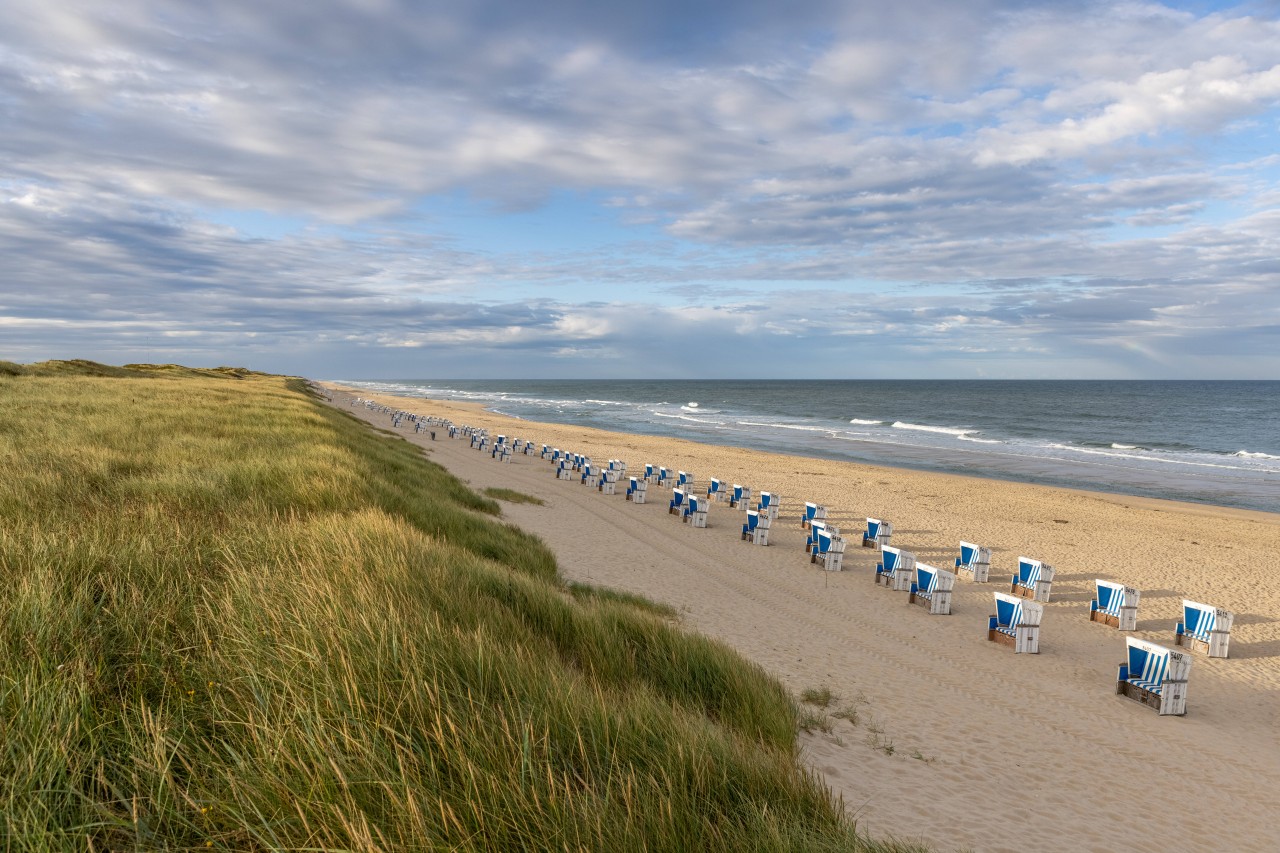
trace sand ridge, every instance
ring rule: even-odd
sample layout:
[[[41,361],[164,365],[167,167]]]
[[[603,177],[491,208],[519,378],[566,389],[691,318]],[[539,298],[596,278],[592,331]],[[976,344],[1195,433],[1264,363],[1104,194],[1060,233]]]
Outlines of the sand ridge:
[[[823,775],[868,833],[923,840],[939,850],[1057,850],[1280,849],[1280,835],[1269,818],[1280,805],[1280,708],[1280,591],[1270,582],[1280,548],[1280,515],[813,459],[503,417],[471,404],[355,392],[365,399],[587,454],[597,462],[620,457],[634,474],[647,462],[693,472],[704,490],[710,476],[781,494],[784,505],[766,548],[740,541],[743,512],[714,503],[705,531],[682,524],[667,512],[669,491],[650,486],[650,502],[640,507],[573,481],[557,480],[549,463],[524,455],[502,464],[460,442],[401,431],[439,463],[477,488],[502,486],[542,497],[545,506],[504,504],[504,516],[548,542],[566,577],[643,594],[676,607],[689,627],[732,645],[795,691],[827,686],[857,713],[857,724],[833,717],[831,730],[804,737],[804,759]],[[1171,647],[1184,596],[1235,611],[1229,660],[1193,657],[1186,718],[1164,717],[1114,694],[1115,667],[1124,657],[1124,633],[1087,621],[1095,577],[1121,581],[1143,591],[1136,635]],[[809,563],[799,517],[804,500],[824,503],[854,533],[870,515],[895,523],[894,545],[914,552],[921,561],[949,568],[962,538],[992,548],[992,583],[957,582],[951,616],[933,616],[872,581],[877,554],[850,541],[843,572],[827,573]],[[993,590],[1005,591],[1021,554],[1056,566],[1052,600],[1045,608],[1040,655],[1019,655],[985,640]],[[339,391],[335,404],[386,429],[388,417],[356,407]]]

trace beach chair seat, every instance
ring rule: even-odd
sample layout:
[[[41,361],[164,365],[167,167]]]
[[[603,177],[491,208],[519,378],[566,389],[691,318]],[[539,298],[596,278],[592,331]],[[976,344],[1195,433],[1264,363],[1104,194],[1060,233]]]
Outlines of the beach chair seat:
[[[742,539],[750,541],[755,545],[768,545],[768,537],[771,521],[767,515],[755,510],[747,510],[747,522],[742,525]]]
[[[950,615],[952,594],[956,576],[953,572],[931,566],[927,564],[917,563],[915,570],[915,577],[909,589],[908,603],[919,604],[926,607],[931,615]]]
[[[767,492],[760,492],[760,501],[757,507],[757,511],[767,515],[771,520],[776,520],[781,504],[781,496],[775,493]]]
[[[985,583],[989,581],[990,559],[991,553],[989,548],[985,548],[969,542],[960,541],[960,556],[955,559],[956,574],[967,574],[974,583]]]
[[[820,563],[826,571],[842,571],[842,563],[846,542],[833,528],[824,527],[819,531],[817,544],[811,555],[811,563]]]
[[[1127,660],[1119,666],[1116,692],[1157,710],[1158,714],[1182,716],[1186,713],[1186,696],[1191,660],[1189,655],[1133,637],[1126,637]]]
[[[686,494],[684,490],[677,488],[672,491],[672,498],[669,503],[669,514],[683,515],[685,504]]]
[[[893,528],[891,523],[880,519],[867,517],[867,529],[863,539],[863,547],[878,547],[882,549],[891,543],[892,533]]]
[[[1131,631],[1136,630],[1137,613],[1140,596],[1140,592],[1134,588],[1101,579],[1095,579],[1096,594],[1090,605],[1090,620],[1115,627],[1122,631]]]
[[[1049,602],[1052,582],[1055,571],[1054,567],[1031,558],[1019,557],[1018,573],[1012,576],[1010,593],[1025,598],[1030,598],[1043,603]]]
[[[749,509],[751,497],[751,491],[750,487],[737,484],[733,484],[730,494],[730,499],[729,503],[731,508],[738,508]]]
[[[1184,619],[1177,623],[1175,636],[1177,645],[1204,652],[1208,656],[1214,658],[1228,658],[1230,631],[1234,618],[1234,614],[1223,609],[1183,599]]]
[[[824,520],[827,515],[827,507],[811,502],[805,502],[803,512],[801,518],[801,525],[802,529],[806,529],[816,520]]]
[[[696,495],[688,495],[682,521],[695,528],[706,528],[709,505],[709,501],[704,497],[700,497]]]
[[[876,584],[882,584],[896,591],[909,591],[914,575],[916,564],[916,558],[914,554],[891,546],[885,546],[881,552],[882,561],[877,564],[875,578]]]
[[[1043,605],[1033,600],[1025,600],[1019,597],[999,592],[993,592],[997,612],[989,617],[988,632],[988,640],[1013,647],[1016,653],[1038,654],[1039,649],[1039,632],[1043,611]]]
[[[632,477],[629,480],[629,485],[625,495],[625,499],[636,504],[644,504],[646,501],[646,495],[648,483],[644,478]]]

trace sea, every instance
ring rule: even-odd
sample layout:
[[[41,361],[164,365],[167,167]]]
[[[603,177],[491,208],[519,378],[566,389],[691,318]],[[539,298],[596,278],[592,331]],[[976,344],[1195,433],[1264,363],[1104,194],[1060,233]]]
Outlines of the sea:
[[[757,380],[407,380],[333,380],[369,391],[479,403],[494,412],[524,419],[686,439],[833,460],[842,460],[1276,512],[1280,512],[1280,381]]]

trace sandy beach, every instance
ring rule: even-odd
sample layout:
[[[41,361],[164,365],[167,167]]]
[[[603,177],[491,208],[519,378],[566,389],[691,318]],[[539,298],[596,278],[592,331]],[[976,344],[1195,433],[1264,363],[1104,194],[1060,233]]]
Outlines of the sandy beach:
[[[567,578],[638,593],[676,608],[689,628],[721,640],[764,667],[794,692],[827,687],[840,698],[827,710],[854,708],[857,722],[832,717],[830,730],[804,736],[802,759],[819,771],[868,834],[923,841],[938,850],[1017,851],[1205,850],[1276,851],[1280,841],[1273,814],[1280,812],[1280,593],[1272,581],[1280,551],[1280,515],[828,461],[506,418],[467,404],[376,395],[335,387],[335,405],[388,430],[389,417],[348,403],[352,395],[588,455],[598,463],[618,457],[636,474],[648,463],[693,472],[704,493],[710,477],[782,495],[782,509],[766,548],[740,541],[744,512],[713,503],[707,529],[695,529],[667,513],[669,491],[653,485],[645,506],[555,476],[550,463],[529,455],[502,464],[439,431],[435,441],[406,427],[399,432],[474,488],[505,487],[542,498],[545,505],[503,504],[505,518],[547,541]],[[1172,647],[1184,597],[1235,612],[1228,660],[1193,654],[1186,717],[1166,717],[1114,693],[1117,665],[1124,659],[1126,634],[1087,619],[1096,578],[1120,581],[1142,591],[1135,636]],[[991,583],[956,582],[952,616],[934,616],[873,581],[877,553],[852,539],[841,572],[826,572],[809,562],[799,517],[805,500],[825,504],[846,534],[860,530],[869,515],[894,522],[894,545],[917,554],[919,561],[950,568],[962,539],[992,548]],[[1040,655],[1021,655],[985,639],[993,591],[1006,591],[1021,554],[1057,567],[1051,601],[1045,606]]]

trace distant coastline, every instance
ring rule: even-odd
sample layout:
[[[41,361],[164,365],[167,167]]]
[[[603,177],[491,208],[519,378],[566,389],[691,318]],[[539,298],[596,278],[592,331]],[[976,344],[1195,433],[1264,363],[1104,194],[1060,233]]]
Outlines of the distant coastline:
[[[1280,438],[1267,426],[1280,421],[1280,381],[1046,381],[920,380],[780,381],[408,380],[386,381],[348,380],[342,384],[375,392],[476,403],[496,413],[524,419],[687,439],[711,445],[729,446],[909,469],[1280,513]]]

